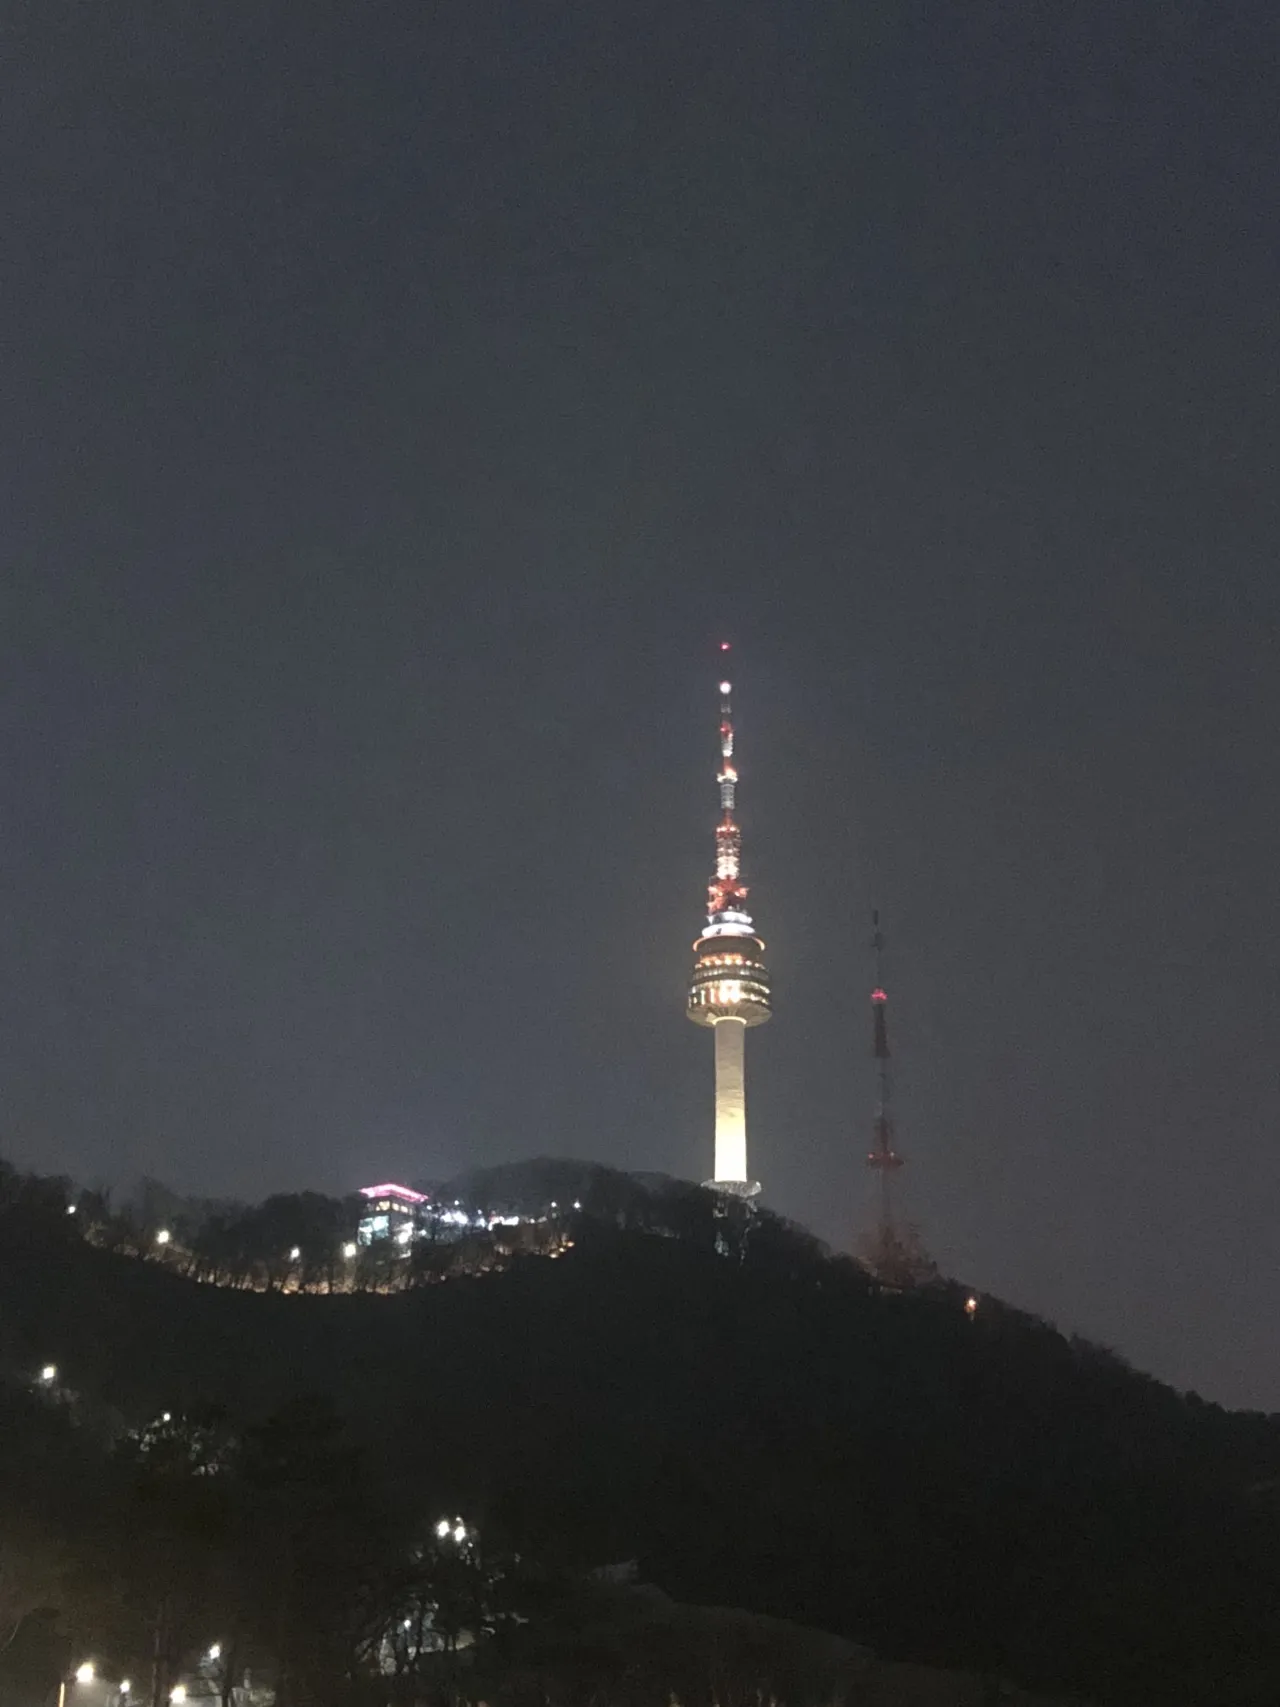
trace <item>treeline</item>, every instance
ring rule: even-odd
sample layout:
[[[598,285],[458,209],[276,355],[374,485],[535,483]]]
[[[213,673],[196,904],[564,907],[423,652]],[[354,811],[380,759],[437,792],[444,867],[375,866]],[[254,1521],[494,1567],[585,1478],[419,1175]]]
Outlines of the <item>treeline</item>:
[[[12,1384],[0,1390],[0,1416],[7,1445],[0,1471],[6,1518],[0,1550],[0,1679],[13,1699],[38,1700],[87,1657],[104,1680],[130,1682],[130,1701],[165,1707],[176,1686],[228,1702],[250,1698],[253,1682],[270,1688],[281,1707],[311,1701],[402,1701],[421,1697],[413,1681],[431,1682],[427,1662],[455,1651],[461,1631],[480,1642],[500,1628],[506,1564],[483,1553],[477,1535],[443,1541],[421,1511],[378,1476],[323,1401],[294,1402],[256,1426],[236,1426],[222,1409],[168,1413],[111,1438],[86,1427],[52,1395],[25,1395]]]
[[[59,1392],[31,1398],[52,1414],[75,1414],[107,1441],[154,1420],[219,1406],[239,1438],[306,1403],[342,1420],[342,1436],[418,1529],[444,1512],[462,1512],[495,1545],[560,1581],[623,1559],[680,1602],[743,1608],[837,1634],[891,1658],[972,1669],[1117,1704],[1254,1707],[1280,1699],[1280,1516],[1280,1422],[1222,1410],[1130,1370],[1121,1360],[986,1297],[970,1319],[962,1290],[946,1284],[900,1296],[880,1290],[863,1271],[770,1216],[718,1216],[706,1193],[662,1185],[633,1211],[592,1199],[581,1177],[571,1198],[557,1176],[553,1200],[570,1202],[572,1242],[557,1261],[528,1261],[387,1297],[282,1295],[194,1285],[155,1262],[125,1261],[79,1236],[48,1182],[15,1186],[0,1213],[0,1364],[38,1393],[41,1366],[57,1365]]]
[[[1008,1707],[1034,1703],[995,1680],[906,1674],[846,1641],[748,1612],[680,1605],[651,1587],[632,1587],[632,1570],[579,1573],[519,1555],[492,1526],[482,1529],[452,1512],[427,1521],[427,1488],[412,1497],[375,1469],[324,1402],[295,1402],[257,1426],[235,1427],[225,1412],[166,1414],[108,1444],[0,1382],[0,1425],[14,1460],[0,1460],[0,1490],[7,1507],[0,1551],[0,1702],[12,1707],[53,1699],[61,1678],[76,1702],[75,1670],[86,1657],[94,1665],[93,1698],[162,1707],[181,1697],[213,1707],[481,1707],[576,1707],[605,1700],[619,1707],[751,1707],[762,1700],[788,1707],[967,1707],[996,1697]]]
[[[572,1228],[583,1218],[623,1231],[645,1232],[728,1249],[783,1225],[767,1212],[717,1201],[701,1187],[661,1177],[645,1180],[590,1163],[544,1159],[473,1172],[431,1187],[435,1202],[460,1208],[475,1222],[504,1217],[507,1223],[445,1231],[438,1220],[427,1216],[421,1236],[405,1247],[389,1239],[358,1243],[358,1227],[367,1205],[360,1195],[337,1198],[313,1191],[275,1194],[257,1204],[179,1196],[155,1180],[144,1180],[133,1201],[117,1203],[105,1191],[76,1189],[68,1179],[25,1175],[0,1160],[0,1211],[8,1204],[52,1220],[67,1215],[67,1231],[117,1255],[155,1262],[194,1280],[245,1290],[313,1293],[402,1291],[452,1276],[487,1272],[522,1254],[557,1255],[572,1243]],[[786,1237],[816,1253],[820,1247],[798,1229],[789,1227]]]
[[[646,1598],[637,1606],[588,1576],[546,1566],[516,1553],[496,1532],[432,1507],[427,1484],[407,1495],[353,1440],[324,1400],[294,1401],[256,1426],[235,1425],[222,1409],[163,1415],[109,1442],[76,1424],[48,1398],[41,1404],[0,1383],[0,1422],[8,1450],[0,1472],[6,1511],[0,1551],[0,1700],[17,1703],[47,1698],[88,1657],[98,1690],[142,1707],[167,1707],[172,1700],[302,1707],[321,1702],[359,1707],[569,1704],[588,1690],[630,1707],[668,1707],[672,1697],[703,1702],[717,1684],[745,1701],[763,1686],[786,1707],[827,1707],[843,1698],[859,1669],[852,1649],[756,1621],[678,1618]]]

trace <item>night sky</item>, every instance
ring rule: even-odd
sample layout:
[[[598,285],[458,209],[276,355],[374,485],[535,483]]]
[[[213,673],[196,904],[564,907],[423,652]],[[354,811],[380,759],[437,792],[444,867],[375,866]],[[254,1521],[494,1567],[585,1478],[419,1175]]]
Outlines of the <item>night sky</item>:
[[[711,1154],[711,1041],[682,1012],[713,850],[717,640],[734,641],[746,873],[775,974],[775,1020],[748,1043],[753,1162],[772,1205],[846,1248],[870,1211],[869,910],[882,909],[909,1206],[940,1266],[1224,1402],[1280,1407],[1280,1237],[1277,331],[1280,25],[1271,0],[1008,0],[1002,4],[659,0],[113,5],[34,0],[9,10],[1,65],[0,532],[0,1148],[20,1164],[126,1186],[143,1173],[223,1196],[445,1175],[468,1165],[554,1153],[702,1178]]]

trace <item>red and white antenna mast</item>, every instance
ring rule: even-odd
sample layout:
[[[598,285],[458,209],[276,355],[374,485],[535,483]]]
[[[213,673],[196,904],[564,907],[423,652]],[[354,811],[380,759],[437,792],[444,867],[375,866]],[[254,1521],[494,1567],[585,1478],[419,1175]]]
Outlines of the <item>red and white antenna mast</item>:
[[[875,980],[871,995],[873,1023],[873,1057],[876,1063],[877,1093],[872,1145],[865,1163],[879,1178],[878,1216],[874,1232],[863,1243],[862,1257],[865,1264],[883,1285],[896,1289],[919,1285],[935,1276],[934,1266],[924,1251],[915,1229],[900,1220],[894,1194],[894,1181],[905,1160],[897,1151],[892,1104],[892,1071],[887,1029],[887,1001],[882,965],[884,943],[878,910],[872,913]]]
[[[867,1165],[879,1173],[882,1190],[881,1219],[884,1224],[892,1225],[892,1203],[890,1195],[890,1182],[894,1173],[903,1166],[903,1159],[894,1149],[891,1060],[887,1034],[887,995],[883,982],[882,960],[884,943],[878,911],[874,911],[872,944],[875,960],[875,984],[871,994],[873,1022],[873,1051],[877,1072],[877,1102],[873,1130],[873,1146],[867,1157]]]

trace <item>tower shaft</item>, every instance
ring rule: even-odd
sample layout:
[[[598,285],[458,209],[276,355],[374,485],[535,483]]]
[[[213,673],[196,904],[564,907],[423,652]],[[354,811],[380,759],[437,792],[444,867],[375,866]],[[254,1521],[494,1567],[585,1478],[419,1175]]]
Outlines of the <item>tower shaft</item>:
[[[731,1182],[745,1187],[748,1183],[745,1096],[745,1024],[740,1018],[722,1018],[714,1027],[715,1085],[715,1118],[714,1181],[718,1184]]]

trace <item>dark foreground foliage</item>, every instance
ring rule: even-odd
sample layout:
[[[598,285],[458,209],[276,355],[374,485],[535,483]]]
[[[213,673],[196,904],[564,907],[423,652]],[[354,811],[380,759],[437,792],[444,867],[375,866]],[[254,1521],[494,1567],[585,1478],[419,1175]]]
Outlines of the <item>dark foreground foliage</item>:
[[[522,1619],[598,1565],[626,1559],[678,1601],[749,1610],[826,1631],[894,1658],[976,1670],[1114,1703],[1259,1704],[1280,1699],[1280,1525],[1271,1489],[1280,1477],[1280,1424],[1184,1398],[1106,1354],[987,1299],[971,1321],[955,1288],[898,1296],[878,1292],[861,1270],[769,1217],[725,1231],[696,1192],[641,1231],[632,1214],[584,1206],[563,1253],[390,1296],[257,1294],[200,1284],[85,1241],[55,1184],[8,1182],[0,1216],[0,1364],[4,1371],[0,1492],[6,1516],[0,1607],[37,1672],[85,1640],[117,1645],[120,1665],[146,1666],[150,1643],[170,1671],[215,1632],[282,1682],[285,1703],[356,1698],[361,1661],[390,1619],[457,1602],[456,1623],[500,1645],[518,1600]],[[456,1511],[483,1536],[472,1577],[446,1584],[431,1524]],[[407,1700],[426,1686],[410,1669]],[[60,1608],[56,1628],[37,1609]]]

